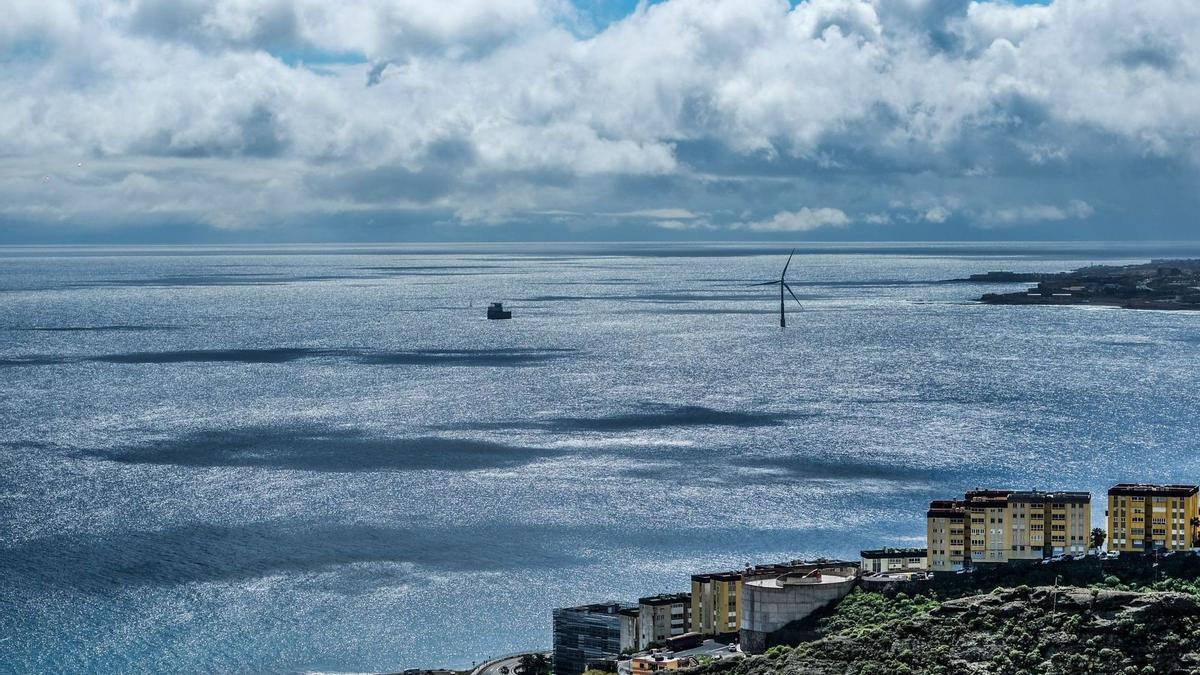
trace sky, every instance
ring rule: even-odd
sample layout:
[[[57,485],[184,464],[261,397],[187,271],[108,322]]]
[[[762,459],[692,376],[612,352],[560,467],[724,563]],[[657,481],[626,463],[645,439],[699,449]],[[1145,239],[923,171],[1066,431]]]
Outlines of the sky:
[[[1200,238],[1200,3],[1184,0],[1056,0],[1044,3],[932,0],[343,0],[9,0],[0,29],[0,243],[83,243],[590,240],[955,241],[969,240],[1191,240]]]

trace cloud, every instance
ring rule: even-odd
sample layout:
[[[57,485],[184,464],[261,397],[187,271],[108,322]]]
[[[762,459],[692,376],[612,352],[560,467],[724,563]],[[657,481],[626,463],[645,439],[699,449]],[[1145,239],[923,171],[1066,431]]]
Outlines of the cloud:
[[[1044,6],[961,0],[810,0],[793,5],[779,0],[666,0],[646,6],[596,32],[566,0],[357,0],[335,4],[316,0],[17,1],[0,26],[0,225],[1,234],[197,226],[230,232],[287,231],[298,222],[337,233],[358,217],[392,223],[489,224],[514,233],[580,228],[607,234],[652,231],[668,235],[715,227],[730,236],[824,231],[879,223],[845,214],[885,214],[897,232],[963,234],[968,213],[1011,224],[1083,221],[1064,205],[1064,219],[994,207],[999,202],[1060,206],[1073,199],[1107,206],[1087,218],[1090,231],[1120,236],[1131,217],[1185,228],[1200,199],[1191,188],[1200,174],[1200,71],[1186,66],[1200,61],[1200,5],[1165,1],[1057,0]],[[888,205],[916,193],[957,199],[896,212]],[[778,216],[754,222],[737,215],[747,210]],[[795,204],[823,204],[823,208],[795,211]]]
[[[1007,225],[1025,222],[1055,222],[1076,219],[1081,220],[1091,218],[1096,211],[1086,202],[1081,200],[1072,200],[1061,206],[1041,204],[1036,204],[1001,208],[987,211],[981,217],[985,225]]]
[[[652,223],[657,227],[667,230],[681,231],[700,230],[714,231],[720,228],[704,219],[696,219],[694,220],[656,220]]]
[[[616,217],[683,220],[693,220],[703,217],[684,208],[659,208],[657,209],[646,209],[616,213],[600,214]]]
[[[811,209],[806,206],[796,211],[783,211],[766,220],[738,223],[732,226],[760,232],[804,232],[824,228],[831,228],[844,227],[850,223],[850,219],[841,209],[831,208],[819,208]]]
[[[943,223],[951,216],[951,212],[946,208],[940,205],[929,208],[922,216],[924,220],[933,223]]]

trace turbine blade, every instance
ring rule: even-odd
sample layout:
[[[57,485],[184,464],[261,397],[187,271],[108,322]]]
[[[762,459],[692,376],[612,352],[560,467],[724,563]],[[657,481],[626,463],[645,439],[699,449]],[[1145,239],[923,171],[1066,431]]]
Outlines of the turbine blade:
[[[754,287],[759,286],[776,285],[782,282],[776,280],[774,281],[763,282],[761,283],[749,284],[749,286]]]
[[[789,293],[800,307],[803,310],[803,306],[796,295],[792,290],[789,285],[783,282],[783,287],[786,288]]]
[[[781,274],[781,280],[785,278],[788,267],[794,255],[795,249],[793,248],[785,265]]]

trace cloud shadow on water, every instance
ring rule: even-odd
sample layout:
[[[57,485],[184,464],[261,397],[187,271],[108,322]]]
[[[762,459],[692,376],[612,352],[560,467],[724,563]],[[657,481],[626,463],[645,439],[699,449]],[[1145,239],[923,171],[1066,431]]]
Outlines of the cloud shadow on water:
[[[85,362],[123,364],[228,363],[261,364],[287,363],[295,360],[324,358],[349,360],[366,365],[396,365],[506,367],[534,365],[574,355],[578,350],[553,348],[457,349],[427,349],[404,351],[393,350],[296,348],[203,349],[148,352],[133,352],[88,356],[31,355],[0,359],[0,367],[10,367],[56,365]]]
[[[432,349],[390,352],[382,351],[367,351],[348,354],[355,360],[361,363],[372,365],[443,365],[466,366],[496,366],[500,367],[513,366],[532,365],[571,356],[577,350],[569,349],[543,348],[508,348],[506,349]]]
[[[232,349],[186,350],[155,352],[135,352],[87,357],[82,360],[94,362],[128,364],[149,364],[223,362],[254,363],[281,363],[323,355],[324,351],[302,348],[273,348],[269,349]]]
[[[8,330],[17,331],[42,332],[131,332],[162,331],[183,330],[182,326],[160,325],[102,325],[98,326],[56,326],[34,327],[12,327]]]
[[[497,442],[436,437],[397,438],[369,434],[362,431],[308,424],[292,426],[260,426],[229,430],[221,429],[199,431],[160,441],[151,441],[128,447],[81,450],[82,455],[121,463],[174,465],[200,468],[221,467],[253,467],[269,469],[332,472],[403,471],[427,470],[462,471],[519,466],[556,453],[546,449],[508,445]]]
[[[515,429],[538,430],[550,432],[625,432],[685,427],[708,426],[741,427],[745,428],[783,425],[790,420],[808,416],[791,413],[772,413],[725,411],[701,406],[669,406],[653,404],[640,411],[593,417],[559,417],[540,420],[501,422],[481,422],[464,425],[455,425],[453,429],[482,430],[502,430]]]
[[[125,530],[109,534],[71,533],[40,538],[11,547],[0,547],[0,569],[9,579],[34,579],[56,590],[68,585],[96,592],[118,592],[127,586],[171,586],[190,583],[235,582],[282,574],[292,576],[319,573],[362,563],[409,563],[451,572],[523,570],[569,566],[581,561],[530,526],[501,524],[446,528],[385,526],[356,523],[255,522],[233,525],[194,523],[153,530]],[[374,580],[382,583],[395,582],[396,571],[380,570]],[[357,583],[363,575],[353,574]]]

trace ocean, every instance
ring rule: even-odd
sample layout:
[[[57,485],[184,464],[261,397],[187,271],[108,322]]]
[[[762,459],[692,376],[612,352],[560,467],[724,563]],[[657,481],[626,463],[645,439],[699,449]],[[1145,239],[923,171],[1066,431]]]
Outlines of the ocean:
[[[1046,271],[1200,253],[1196,244],[805,244],[787,274],[804,308],[788,299],[788,329],[778,328],[778,291],[749,284],[777,278],[790,247],[761,244],[402,245],[250,247],[0,247],[0,672],[221,672],[392,671],[412,667],[463,667],[493,655],[549,646],[552,607],[689,589],[690,574],[803,557],[855,557],[860,548],[923,544],[926,501],[980,486],[1093,491],[1093,522],[1102,524],[1104,490],[1117,481],[1199,482],[1200,315],[1102,308],[983,306],[972,300],[987,291],[1022,287],[936,283],[988,270]],[[486,321],[485,305],[498,300],[515,313],[511,321]]]

